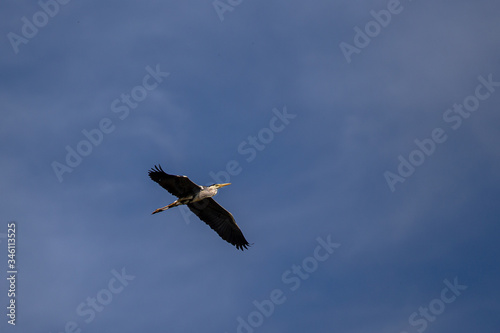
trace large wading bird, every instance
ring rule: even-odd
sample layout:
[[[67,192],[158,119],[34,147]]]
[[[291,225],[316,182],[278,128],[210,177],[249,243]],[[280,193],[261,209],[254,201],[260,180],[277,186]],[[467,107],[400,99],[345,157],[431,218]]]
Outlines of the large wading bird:
[[[158,213],[179,205],[187,205],[190,210],[213,229],[220,237],[241,250],[246,249],[250,246],[235,221],[231,213],[226,210],[215,201],[212,197],[217,195],[218,189],[231,184],[230,183],[220,184],[215,184],[208,186],[200,186],[194,183],[186,176],[170,175],[164,172],[160,166],[156,166],[149,171],[149,177],[173,195],[179,198],[176,201],[164,207],[156,209],[152,214]]]

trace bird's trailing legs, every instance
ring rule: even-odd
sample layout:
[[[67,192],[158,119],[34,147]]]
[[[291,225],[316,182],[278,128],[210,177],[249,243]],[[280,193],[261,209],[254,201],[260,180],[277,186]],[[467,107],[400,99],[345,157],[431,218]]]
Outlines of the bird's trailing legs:
[[[178,201],[180,200],[176,200],[176,201],[164,207],[156,209],[152,214],[155,214],[164,211],[168,209],[182,204],[182,203]]]

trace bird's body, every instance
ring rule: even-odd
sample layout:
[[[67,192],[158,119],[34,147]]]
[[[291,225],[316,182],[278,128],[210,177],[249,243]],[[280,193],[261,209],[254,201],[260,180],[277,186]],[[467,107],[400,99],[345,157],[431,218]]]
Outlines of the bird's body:
[[[194,193],[189,193],[180,198],[173,203],[164,207],[163,207],[156,210],[151,214],[155,214],[168,209],[179,205],[195,203],[196,202],[212,197],[217,194],[218,188],[213,185],[209,186],[199,186],[199,188],[192,192]],[[222,186],[230,185],[229,184],[216,184]],[[181,177],[183,176],[178,176]]]
[[[165,173],[160,166],[157,166],[149,171],[150,178],[172,194],[178,197],[176,201],[164,207],[156,209],[152,214],[155,214],[173,207],[180,205],[187,205],[190,210],[219,234],[219,236],[240,250],[247,249],[249,245],[235,221],[232,215],[215,201],[212,197],[216,195],[219,188],[229,185],[231,183],[219,184],[215,184],[208,186],[200,186],[194,183],[185,176],[170,175]]]

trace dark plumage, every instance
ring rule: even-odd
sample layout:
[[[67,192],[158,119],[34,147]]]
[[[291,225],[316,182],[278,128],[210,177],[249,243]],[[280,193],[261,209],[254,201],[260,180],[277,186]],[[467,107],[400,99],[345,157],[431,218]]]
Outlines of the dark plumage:
[[[200,186],[194,183],[186,176],[169,175],[162,170],[161,166],[156,166],[149,171],[149,177],[173,195],[179,198],[171,204],[153,211],[153,214],[160,212],[179,205],[186,204],[191,211],[218,233],[219,236],[240,250],[247,249],[249,245],[235,221],[231,213],[226,210],[221,206],[212,198],[217,192],[218,188],[229,185],[231,183],[221,184],[214,184],[210,186]]]

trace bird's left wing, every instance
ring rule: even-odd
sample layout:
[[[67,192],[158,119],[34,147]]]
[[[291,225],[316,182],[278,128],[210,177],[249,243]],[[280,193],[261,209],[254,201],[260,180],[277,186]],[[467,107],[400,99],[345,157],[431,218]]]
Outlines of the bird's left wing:
[[[188,177],[184,176],[170,175],[166,173],[162,170],[161,166],[156,166],[149,171],[149,176],[152,180],[156,182],[165,189],[172,194],[178,197],[184,197],[189,195],[193,193],[200,188],[199,186],[191,181]]]
[[[236,223],[231,213],[226,210],[221,206],[212,198],[208,198],[197,202],[188,204],[189,209],[203,221],[209,225],[212,229],[218,233],[220,237],[236,247],[236,248],[241,250],[246,249],[249,245],[242,232]]]

